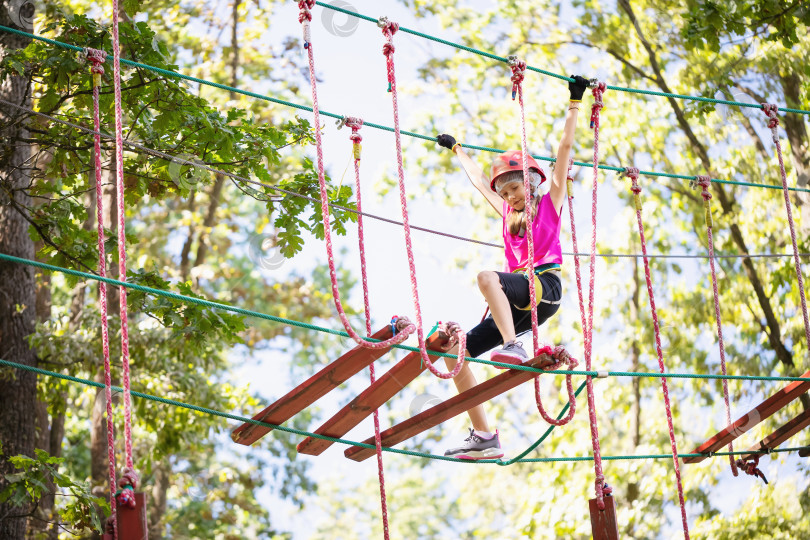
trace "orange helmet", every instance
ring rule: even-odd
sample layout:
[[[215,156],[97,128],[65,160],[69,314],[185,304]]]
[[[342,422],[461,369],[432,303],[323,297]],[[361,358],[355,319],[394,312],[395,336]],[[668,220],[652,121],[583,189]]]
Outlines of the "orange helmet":
[[[521,150],[511,150],[500,154],[493,161],[490,174],[491,181],[490,186],[493,191],[497,192],[495,185],[497,179],[505,173],[513,171],[522,171],[522,159],[523,155]],[[530,154],[528,157],[528,166],[530,170],[534,170],[540,174],[541,178],[541,183],[546,181],[545,175],[539,165]]]

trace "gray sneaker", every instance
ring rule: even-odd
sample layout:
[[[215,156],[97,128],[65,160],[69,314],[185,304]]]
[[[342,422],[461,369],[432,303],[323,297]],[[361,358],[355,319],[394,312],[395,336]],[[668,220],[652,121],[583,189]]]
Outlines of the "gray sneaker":
[[[465,444],[459,447],[447,450],[444,455],[450,457],[471,460],[492,459],[501,458],[504,454],[500,446],[498,431],[491,438],[486,439],[476,434],[474,430],[470,428],[470,435],[465,440]]]
[[[492,351],[490,359],[492,361],[513,364],[519,364],[529,360],[529,358],[521,343],[513,340],[504,344],[502,348]],[[499,368],[503,370],[508,368]]]

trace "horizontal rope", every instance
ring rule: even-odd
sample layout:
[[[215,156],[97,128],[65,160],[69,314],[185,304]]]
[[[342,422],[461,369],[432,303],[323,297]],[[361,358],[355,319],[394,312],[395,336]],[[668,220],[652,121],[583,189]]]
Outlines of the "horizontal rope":
[[[338,438],[273,424],[196,405],[131,390],[132,396],[169,405],[245,423],[249,423],[293,434],[369,449],[375,449],[374,445]],[[570,462],[593,461],[593,456],[545,458],[526,458],[506,460],[496,459],[476,461],[387,447],[382,447],[382,451],[398,454],[452,462],[478,464],[493,463],[504,466],[517,463],[556,462]],[[104,388],[104,384],[98,382],[53,372],[34,367],[0,359],[0,365],[23,370],[97,388]],[[787,452],[802,450],[808,447],[796,447],[769,450],[679,454],[680,458],[725,456],[729,455],[760,454]],[[672,458],[672,454],[645,454],[647,455],[602,456],[603,460],[668,459]],[[554,426],[551,427],[534,446],[542,442]],[[123,392],[122,388],[118,386],[111,386],[114,391]],[[565,408],[558,417],[565,413]]]
[[[761,105],[706,97],[630,88],[611,85],[606,85],[607,89],[637,94],[676,98],[680,99],[751,108],[761,109]],[[439,38],[435,36],[407,28],[399,25],[399,31],[419,37],[504,63],[509,63],[509,59],[492,53]],[[316,5],[352,16],[376,24],[379,20],[338,6],[320,1],[316,1]],[[568,82],[576,82],[572,78],[528,65],[525,69]],[[778,111],[802,114],[810,114],[810,111],[790,108],[780,107]]]
[[[237,88],[145,64],[121,58],[120,62],[127,65],[148,70],[169,77],[177,78],[270,102],[309,112],[314,112],[311,107]],[[45,42],[51,45],[75,51],[82,52],[82,48],[12,28],[0,25],[0,30]],[[715,183],[780,190],[784,188],[780,185],[762,184],[719,179],[710,179]],[[693,175],[683,175],[640,170],[640,175],[681,179],[691,181],[697,178]],[[436,142],[437,138],[403,130],[401,133],[414,138]],[[498,153],[502,154],[503,150],[482,146],[461,144],[466,148]],[[395,131],[392,127],[365,121],[363,125],[390,132]],[[603,165],[598,165],[599,169],[623,173],[625,168]],[[344,116],[319,109],[319,114],[340,120]],[[810,188],[803,188],[789,187],[789,191],[804,192],[810,192]],[[533,156],[537,159],[550,162],[555,162],[556,158]],[[574,161],[574,165],[591,167],[592,163],[578,162]]]
[[[334,330],[303,322],[288,319],[204,299],[185,296],[180,294],[113,279],[1,253],[0,260],[21,264],[102,282],[176,300],[239,314],[344,337],[350,337],[346,332]],[[676,373],[642,372],[583,370],[545,370],[528,366],[503,363],[474,358],[466,358],[467,361],[503,368],[544,374],[575,375],[597,377],[605,373],[609,376],[627,377],[702,379],[718,379],[760,381],[780,381],[789,382],[810,380],[810,377],[727,375]],[[413,352],[419,352],[420,348],[399,344],[392,347]],[[431,351],[431,356],[443,357],[456,359],[457,355]],[[375,343],[380,341],[373,338],[362,338]]]
[[[319,203],[320,199],[315,198],[268,184],[246,178],[236,174],[213,167],[198,161],[193,161],[150,148],[124,139],[123,143],[129,147],[161,159],[182,164],[186,164],[220,175],[226,176],[236,181],[260,186],[275,191],[314,202]],[[92,129],[14,103],[0,98],[0,103],[17,109],[90,134],[113,140],[113,136],[103,132],[97,132]],[[411,225],[412,229],[457,240],[478,244],[503,250],[503,245],[451,234],[419,226]],[[330,207],[399,226],[403,226],[402,222],[328,202]],[[715,258],[737,259],[742,258],[786,258],[793,257],[792,252],[783,254],[737,254],[719,255],[715,254]],[[647,258],[678,259],[709,259],[710,255],[688,254],[648,254]],[[643,258],[644,254],[600,253],[596,253],[597,257],[606,258]],[[563,255],[590,258],[590,253],[582,253],[562,252]],[[800,253],[799,257],[810,257],[810,253]]]

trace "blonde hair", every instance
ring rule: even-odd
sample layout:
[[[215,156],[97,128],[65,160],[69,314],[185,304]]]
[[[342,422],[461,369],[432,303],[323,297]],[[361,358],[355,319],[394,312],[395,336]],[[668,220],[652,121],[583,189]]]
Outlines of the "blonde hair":
[[[506,216],[506,222],[510,234],[523,236],[526,225],[525,206],[524,209],[519,211],[514,209]],[[499,195],[502,187],[507,184],[517,181],[523,182],[523,175],[522,171],[509,171],[498,177],[495,186]],[[540,184],[542,180],[542,176],[534,170],[530,170],[530,183],[532,187],[532,193],[531,204],[537,206],[539,202],[540,196],[537,188]]]

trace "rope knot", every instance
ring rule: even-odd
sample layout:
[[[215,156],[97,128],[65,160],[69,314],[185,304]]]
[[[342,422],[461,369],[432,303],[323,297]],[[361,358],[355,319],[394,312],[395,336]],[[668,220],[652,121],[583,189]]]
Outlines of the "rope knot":
[[[763,103],[762,106],[763,111],[769,119],[768,126],[770,129],[775,130],[775,128],[779,126],[778,111],[778,106],[774,104]]]
[[[398,31],[399,27],[398,23],[391,21],[389,21],[387,17],[381,17],[378,21],[378,25],[381,29],[384,36],[387,40],[387,42],[383,47],[383,54],[389,58],[395,51],[395,48],[393,44],[393,35]]]
[[[119,489],[116,493],[116,499],[118,503],[125,507],[131,508],[135,508],[136,504],[134,493],[134,491],[137,487],[139,480],[137,473],[132,469],[128,467],[125,467],[121,477],[118,482]]]
[[[736,466],[747,474],[753,476],[758,477],[762,479],[767,486],[768,482],[764,474],[758,467],[759,460],[759,456],[755,456],[746,460],[740,459],[736,461]]]
[[[85,55],[87,59],[91,64],[91,73],[99,75],[104,74],[103,64],[105,63],[107,54],[106,51],[89,48],[85,48]]]
[[[600,81],[596,81],[594,87],[593,85],[592,93],[594,97],[594,101],[592,105],[592,109],[590,121],[590,128],[592,129],[599,126],[599,114],[602,108],[604,107],[602,97],[606,88],[606,83]]]
[[[697,175],[692,183],[697,187],[701,187],[702,191],[701,195],[705,201],[711,200],[712,196],[709,191],[709,187],[711,183],[711,178],[707,175]]]
[[[311,9],[315,6],[315,0],[298,0],[299,14],[298,22],[302,23],[305,21],[311,21],[312,19]]]
[[[517,93],[523,82],[527,65],[525,61],[521,60],[515,55],[509,55],[508,60],[512,73],[511,79],[512,83],[512,100],[515,100]]]
[[[631,179],[631,191],[636,194],[640,193],[641,189],[638,184],[639,169],[635,167],[626,167],[624,170],[624,175]]]

